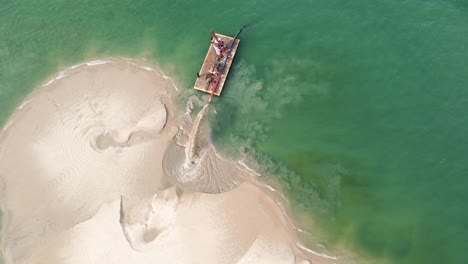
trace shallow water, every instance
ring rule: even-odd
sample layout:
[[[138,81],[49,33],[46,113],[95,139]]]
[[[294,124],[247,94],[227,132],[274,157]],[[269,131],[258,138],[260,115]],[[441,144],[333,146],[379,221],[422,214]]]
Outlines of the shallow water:
[[[241,35],[241,44],[222,98],[216,98],[213,105],[216,113],[211,116],[214,143],[219,149],[235,157],[240,147],[263,163],[263,170],[275,174],[292,200],[295,208],[315,217],[324,233],[319,239],[330,248],[343,244],[360,253],[391,263],[465,263],[468,259],[462,255],[468,236],[468,215],[463,205],[468,196],[466,135],[468,131],[468,118],[465,113],[468,95],[468,78],[466,74],[468,55],[468,5],[466,1],[416,0],[407,1],[367,0],[354,2],[339,0],[294,1],[236,1],[220,3],[216,1],[84,1],[5,1],[0,4],[0,118],[3,123],[26,94],[60,68],[77,63],[89,58],[112,56],[144,57],[161,64],[178,81],[185,97],[204,57],[209,39],[208,28],[233,36],[242,25],[253,22]],[[315,231],[307,229],[309,223],[303,222],[307,235],[313,236]]]

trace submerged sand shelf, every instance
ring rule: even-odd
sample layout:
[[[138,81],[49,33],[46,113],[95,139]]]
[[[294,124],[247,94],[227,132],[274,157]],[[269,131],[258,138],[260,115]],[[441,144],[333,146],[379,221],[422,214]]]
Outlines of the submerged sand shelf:
[[[81,64],[62,71],[31,93],[13,115],[0,136],[0,173],[3,189],[1,194],[4,214],[4,228],[2,237],[2,249],[8,263],[311,263],[331,263],[337,260],[312,254],[297,247],[297,235],[275,200],[249,179],[252,175],[236,162],[221,159],[207,141],[196,165],[200,170],[190,175],[185,171],[177,171],[178,166],[184,163],[184,144],[177,144],[183,118],[175,116],[172,101],[176,92],[173,83],[157,69],[140,62],[118,59]]]

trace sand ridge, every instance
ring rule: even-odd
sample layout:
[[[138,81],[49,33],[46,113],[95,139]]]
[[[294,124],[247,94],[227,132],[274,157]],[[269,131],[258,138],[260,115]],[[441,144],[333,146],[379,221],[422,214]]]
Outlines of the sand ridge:
[[[174,84],[161,72],[144,63],[120,59],[110,59],[79,64],[63,71],[32,93],[10,118],[8,127],[0,136],[0,173],[3,189],[1,193],[6,220],[2,236],[2,249],[9,263],[268,263],[309,263],[312,258],[315,263],[330,263],[328,259],[311,256],[296,246],[297,238],[275,202],[248,178],[248,171],[221,159],[208,147],[205,161],[200,162],[204,168],[198,176],[208,180],[204,190],[217,188],[216,194],[202,193],[196,188],[186,188],[169,180],[164,160],[180,165],[185,160],[173,161],[177,156],[167,155],[179,130],[172,101],[175,93]]]

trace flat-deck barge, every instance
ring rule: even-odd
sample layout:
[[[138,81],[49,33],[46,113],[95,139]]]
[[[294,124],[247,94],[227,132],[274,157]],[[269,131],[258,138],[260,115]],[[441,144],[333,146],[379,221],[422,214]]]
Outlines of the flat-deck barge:
[[[240,40],[236,37],[230,37],[222,34],[211,32],[218,39],[213,38],[206,55],[202,66],[195,82],[194,89],[211,94],[210,101],[213,95],[220,96],[222,91],[239,44]],[[223,44],[220,52],[218,51],[221,55],[217,54],[218,42],[220,40]]]

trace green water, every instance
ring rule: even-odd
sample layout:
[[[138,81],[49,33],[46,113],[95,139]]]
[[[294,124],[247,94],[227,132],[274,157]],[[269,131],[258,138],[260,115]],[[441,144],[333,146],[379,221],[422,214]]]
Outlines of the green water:
[[[208,29],[233,35],[244,23],[255,22],[241,34],[242,42],[223,97],[215,102],[218,114],[213,116],[214,139],[219,148],[228,153],[236,153],[241,145],[263,165],[263,171],[274,174],[290,197],[295,209],[313,217],[324,234],[319,239],[331,248],[341,245],[381,263],[467,263],[468,259],[463,254],[468,244],[468,213],[464,204],[468,197],[468,142],[468,117],[464,108],[468,105],[468,1],[416,0],[372,0],[350,1],[339,0],[265,1],[59,1],[0,1],[0,121],[4,122],[25,95],[59,69],[90,58],[113,56],[145,57],[159,63],[179,81],[182,89],[189,89],[204,57],[209,39]],[[303,222],[308,236],[318,232],[307,228],[309,223]]]

